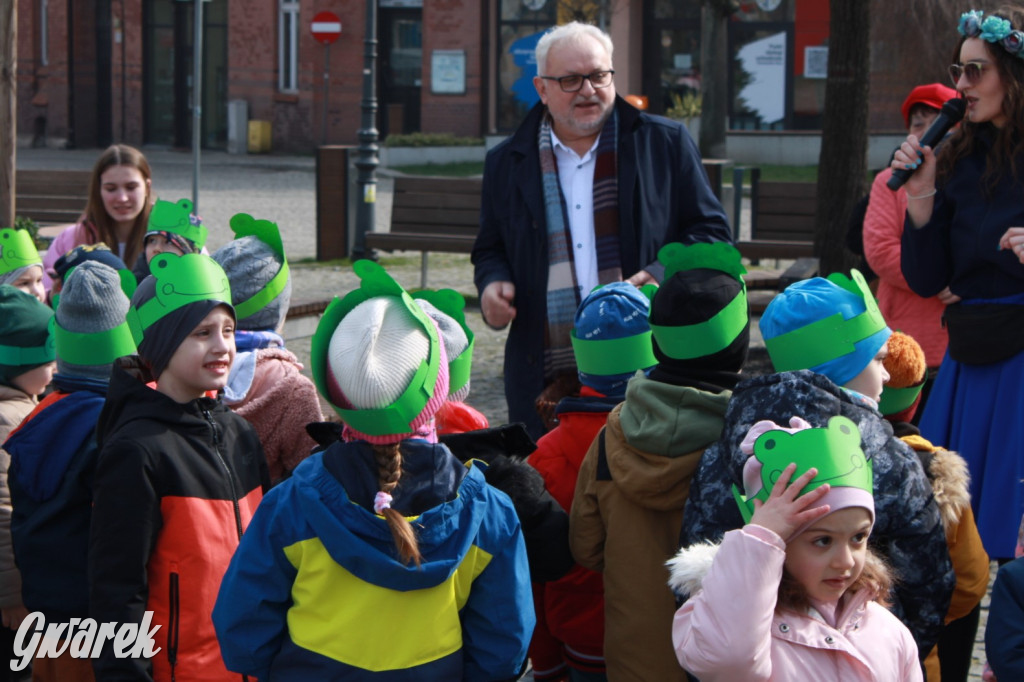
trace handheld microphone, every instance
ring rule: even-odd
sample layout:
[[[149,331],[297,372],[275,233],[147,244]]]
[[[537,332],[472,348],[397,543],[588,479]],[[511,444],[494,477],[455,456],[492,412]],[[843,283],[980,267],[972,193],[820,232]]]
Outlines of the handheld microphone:
[[[963,119],[966,109],[966,101],[961,98],[955,98],[947,101],[942,105],[939,115],[920,139],[920,145],[934,148],[952,127]],[[916,169],[909,169],[901,168],[893,171],[892,175],[885,185],[894,192],[903,186]]]

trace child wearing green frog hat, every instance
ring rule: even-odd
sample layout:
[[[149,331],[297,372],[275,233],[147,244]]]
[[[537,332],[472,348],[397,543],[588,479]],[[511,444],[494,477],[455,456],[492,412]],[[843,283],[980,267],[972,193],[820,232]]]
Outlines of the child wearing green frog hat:
[[[726,531],[743,526],[744,519],[733,501],[732,486],[741,484],[746,458],[739,447],[752,425],[763,419],[786,424],[793,415],[799,415],[815,428],[823,428],[833,416],[845,416],[857,426],[863,452],[874,461],[875,521],[871,544],[890,564],[900,579],[893,591],[893,610],[914,635],[922,659],[937,642],[949,604],[955,580],[939,510],[920,460],[907,444],[894,436],[891,428],[876,408],[886,375],[882,362],[890,332],[861,274],[854,269],[849,277],[839,273],[797,282],[773,299],[760,320],[760,330],[777,373],[747,379],[736,386],[728,406],[721,438],[705,451],[694,478],[683,517],[680,544],[685,547],[708,540],[719,540]]]
[[[305,459],[288,479],[271,490],[260,506],[222,582],[212,618],[228,669],[261,679],[498,680],[519,678],[535,622],[526,552],[517,514],[509,497],[487,484],[479,466],[462,464],[436,437],[433,416],[448,397],[450,369],[444,343],[433,320],[377,263],[361,260],[352,265],[362,284],[343,298],[335,298],[325,311],[311,345],[311,366],[316,387],[345,423],[342,440]]]
[[[850,418],[833,416],[824,428],[815,428],[796,415],[785,428],[765,419],[752,425],[739,447],[745,458],[742,490],[734,484],[733,496],[747,525],[727,532],[719,545],[700,544],[683,549],[669,562],[671,586],[689,599],[675,614],[671,635],[680,666],[706,682],[731,680],[820,679],[824,676],[837,680],[923,680],[917,649],[909,630],[886,607],[892,579],[884,563],[868,546],[876,516],[873,495],[873,462],[860,447],[860,433]]]
[[[28,231],[2,227],[0,231],[0,285],[8,284],[35,297],[41,302],[45,303],[45,288],[43,282],[43,269],[42,260]]]
[[[148,218],[147,229],[143,239],[143,249],[132,269],[140,283],[150,272],[150,263],[155,256],[161,253],[171,253],[177,255],[200,253],[206,254],[205,245],[209,231],[203,224],[201,218],[193,213],[193,205],[191,201],[183,198],[175,202],[158,199],[151,210]]]
[[[101,622],[159,625],[161,649],[151,659],[117,657],[115,647],[105,645],[94,665],[97,678],[229,680],[210,618],[219,583],[264,491],[269,487],[265,456],[253,426],[210,395],[224,388],[235,353],[234,336],[235,316],[228,279],[218,264],[206,255],[161,253],[152,259],[152,272],[134,293],[125,319],[139,352],[114,364],[105,402],[95,430],[100,451],[95,469],[89,549],[89,616]]]

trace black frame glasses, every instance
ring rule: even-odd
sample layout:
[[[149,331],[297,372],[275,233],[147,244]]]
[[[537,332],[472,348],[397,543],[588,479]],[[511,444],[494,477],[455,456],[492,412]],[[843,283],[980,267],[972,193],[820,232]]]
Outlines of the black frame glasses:
[[[586,75],[578,74],[573,74],[560,77],[544,76],[540,76],[541,79],[557,81],[562,91],[568,93],[575,93],[582,89],[584,81],[588,80],[594,89],[599,89],[607,87],[612,84],[612,77],[616,71],[610,69],[595,71]]]
[[[961,76],[966,78],[968,84],[973,85],[977,84],[983,76],[985,72],[991,65],[989,62],[981,61],[969,61],[963,64],[958,63],[952,64],[948,67],[948,72],[955,88],[960,80]]]

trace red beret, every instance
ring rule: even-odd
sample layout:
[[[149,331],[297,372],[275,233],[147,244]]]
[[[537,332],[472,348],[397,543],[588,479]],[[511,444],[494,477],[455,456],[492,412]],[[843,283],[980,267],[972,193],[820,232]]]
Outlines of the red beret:
[[[902,104],[901,110],[906,126],[910,127],[910,113],[913,106],[917,104],[922,104],[939,110],[945,102],[958,96],[957,91],[939,83],[918,86],[913,89]]]

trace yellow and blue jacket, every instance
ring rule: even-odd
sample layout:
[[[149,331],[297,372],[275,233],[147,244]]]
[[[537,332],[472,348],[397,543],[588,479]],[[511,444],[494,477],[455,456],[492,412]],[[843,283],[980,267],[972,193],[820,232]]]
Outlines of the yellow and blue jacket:
[[[411,518],[423,557],[421,567],[400,562],[386,521],[371,510],[377,488],[377,468],[371,447],[366,442],[338,443],[302,462],[290,479],[267,492],[225,574],[212,616],[227,668],[266,680],[499,680],[516,678],[523,663],[535,622],[526,551],[517,515],[509,498],[486,483],[480,467],[463,465],[445,446],[415,439],[401,443],[403,473],[391,505]]]

